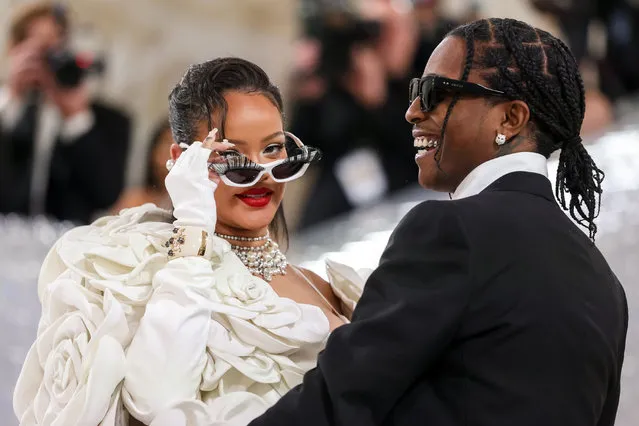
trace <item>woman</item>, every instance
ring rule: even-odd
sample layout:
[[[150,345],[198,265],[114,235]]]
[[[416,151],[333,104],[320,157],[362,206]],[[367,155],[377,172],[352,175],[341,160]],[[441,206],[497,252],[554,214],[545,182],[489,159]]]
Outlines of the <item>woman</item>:
[[[341,278],[334,279],[334,290],[344,298],[340,302],[327,283],[307,271],[288,265],[274,238],[286,243],[286,228],[280,208],[286,181],[299,177],[319,153],[283,131],[281,94],[259,67],[242,59],[226,58],[191,66],[169,97],[170,122],[174,140],[166,185],[174,206],[173,215],[151,204],[130,209],[69,232],[54,246],[43,265],[38,287],[43,308],[37,340],[28,354],[14,394],[14,409],[23,425],[116,425],[127,424],[176,425],[246,424],[300,382],[303,374],[313,367],[330,331],[348,321],[343,317],[354,304],[360,291]]]
[[[168,172],[165,166],[166,162],[169,158],[170,147],[173,143],[170,126],[167,118],[164,118],[156,127],[153,133],[147,155],[146,175],[143,187],[133,188],[129,189],[122,194],[119,199],[111,209],[112,214],[118,214],[122,209],[139,206],[148,203],[152,203],[161,208],[170,208],[171,204],[169,197],[164,185],[164,181]]]
[[[628,317],[627,305],[623,288],[594,243],[603,174],[590,157],[579,136],[585,111],[584,88],[575,60],[565,44],[548,33],[513,19],[486,19],[456,28],[441,42],[429,58],[422,77],[412,81],[406,119],[412,124],[420,184],[426,188],[451,193],[452,200],[430,200],[420,204],[405,216],[395,230],[377,268],[369,278],[351,323],[335,330],[319,358],[318,368],[306,374],[302,386],[286,395],[250,426],[337,425],[422,425],[613,426],[618,405]],[[548,178],[547,157],[560,149],[555,195]],[[586,230],[585,234],[567,217],[566,213]]]

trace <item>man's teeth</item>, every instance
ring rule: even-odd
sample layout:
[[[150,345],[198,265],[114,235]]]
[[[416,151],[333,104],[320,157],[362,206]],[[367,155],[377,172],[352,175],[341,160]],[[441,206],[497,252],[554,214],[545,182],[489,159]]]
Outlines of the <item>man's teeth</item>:
[[[418,153],[422,150],[426,150],[429,148],[436,148],[438,145],[438,140],[434,139],[428,139],[425,137],[418,137],[414,139],[414,147],[418,148]]]

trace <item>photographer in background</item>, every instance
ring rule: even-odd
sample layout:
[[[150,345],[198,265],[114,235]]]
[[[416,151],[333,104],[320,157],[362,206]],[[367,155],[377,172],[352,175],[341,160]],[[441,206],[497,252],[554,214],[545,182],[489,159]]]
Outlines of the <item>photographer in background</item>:
[[[383,22],[347,11],[332,10],[319,12],[306,22],[306,38],[317,41],[320,52],[312,77],[321,79],[320,90],[313,91],[313,96],[296,96],[290,130],[301,138],[306,144],[319,147],[324,153],[323,161],[316,165],[317,178],[313,184],[299,226],[304,228],[348,212],[354,208],[370,205],[390,193],[416,181],[416,170],[406,165],[411,163],[414,157],[411,138],[403,119],[406,103],[405,84],[400,94],[392,89],[391,72],[379,47],[383,34]]]
[[[9,25],[9,68],[6,82],[0,90],[0,213],[12,212],[24,215],[46,215],[57,219],[83,223],[89,222],[97,211],[107,208],[115,202],[123,187],[131,124],[129,118],[119,111],[91,101],[84,78],[92,69],[91,59],[74,54],[66,47],[70,23],[62,5],[47,3],[31,3],[17,10]]]

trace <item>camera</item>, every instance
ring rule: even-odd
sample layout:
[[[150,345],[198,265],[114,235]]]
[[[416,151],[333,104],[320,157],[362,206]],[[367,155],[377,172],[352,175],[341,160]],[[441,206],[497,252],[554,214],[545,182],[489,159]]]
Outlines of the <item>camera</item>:
[[[318,39],[322,47],[319,71],[320,75],[330,80],[338,80],[351,67],[351,49],[357,45],[372,45],[378,41],[381,33],[381,22],[361,19],[353,14],[343,13],[327,14],[308,21],[306,27],[308,35]]]
[[[104,70],[104,61],[100,58],[94,57],[93,55],[74,52],[68,49],[56,49],[48,52],[46,56],[46,61],[55,78],[59,86],[66,88],[74,88],[81,84],[87,75],[92,74],[101,74]]]

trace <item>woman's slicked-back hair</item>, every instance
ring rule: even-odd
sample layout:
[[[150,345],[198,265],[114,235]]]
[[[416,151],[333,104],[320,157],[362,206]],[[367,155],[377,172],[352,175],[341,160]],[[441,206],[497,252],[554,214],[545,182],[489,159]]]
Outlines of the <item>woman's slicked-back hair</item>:
[[[278,109],[283,116],[284,110],[281,92],[271,81],[263,69],[251,62],[243,59],[232,57],[216,58],[200,64],[191,65],[178,84],[174,87],[169,96],[169,121],[174,141],[178,144],[183,143],[190,144],[196,140],[199,126],[202,121],[207,122],[209,131],[216,126],[219,130],[220,137],[224,137],[225,123],[228,107],[227,103],[224,97],[227,92],[235,92],[260,94],[268,98]],[[273,237],[284,245],[288,245],[288,232],[281,204],[269,228]],[[220,122],[214,122],[214,116]]]
[[[596,165],[584,146],[579,135],[585,112],[585,90],[576,60],[567,46],[549,33],[517,20],[493,18],[476,21],[456,28],[448,35],[465,39],[467,51],[466,60],[461,79],[467,80],[471,69],[479,70],[481,75],[491,88],[505,92],[507,98],[525,101],[530,110],[530,120],[538,152],[547,157],[556,150],[561,149],[557,174],[556,197],[564,209],[568,210],[572,218],[589,231],[590,238],[594,240],[597,227],[594,222],[599,213],[604,174]],[[444,124],[444,129],[457,98],[455,96],[449,107]],[[570,194],[570,201],[566,201],[566,194]]]
[[[264,70],[255,64],[243,59],[231,57],[225,57],[190,66],[178,84],[174,87],[169,96],[169,120],[175,142],[190,144],[195,140],[199,124],[204,120],[208,123],[209,130],[216,126],[219,130],[220,136],[224,136],[224,124],[228,107],[224,97],[225,93],[231,91],[261,94],[265,96],[283,113],[283,103],[280,91],[270,80]],[[215,112],[219,117],[220,123],[213,123],[212,117]]]

